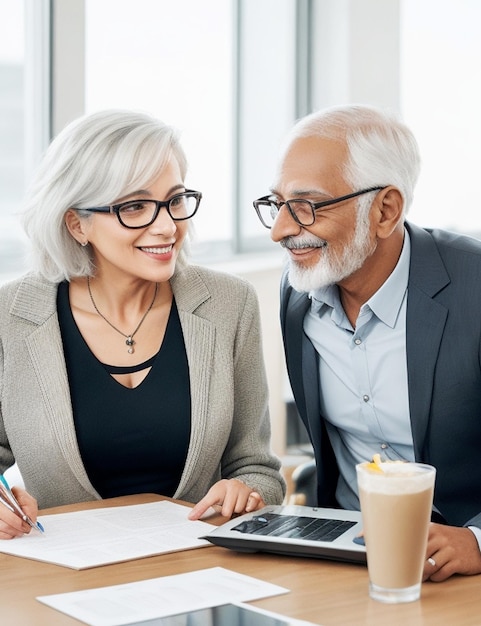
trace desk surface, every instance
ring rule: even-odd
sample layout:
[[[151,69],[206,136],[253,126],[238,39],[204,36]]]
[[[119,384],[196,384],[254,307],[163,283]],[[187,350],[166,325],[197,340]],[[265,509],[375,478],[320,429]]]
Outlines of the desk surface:
[[[80,590],[153,578],[216,566],[220,566],[288,588],[290,593],[253,602],[257,606],[289,616],[327,626],[342,625],[360,625],[379,626],[405,624],[410,626],[481,625],[481,576],[455,577],[443,583],[423,583],[421,601],[402,605],[384,605],[368,598],[368,579],[366,566],[331,562],[315,559],[258,554],[242,554],[214,546],[205,548],[157,556],[81,571],[7,555],[0,554],[0,623],[4,626],[78,626],[79,622],[38,602],[36,596]],[[42,514],[155,501],[163,498],[150,494],[141,496],[131,496],[46,510]]]

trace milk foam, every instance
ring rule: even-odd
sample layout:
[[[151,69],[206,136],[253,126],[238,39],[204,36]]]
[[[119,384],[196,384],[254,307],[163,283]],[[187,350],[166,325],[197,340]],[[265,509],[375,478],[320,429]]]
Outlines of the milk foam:
[[[391,495],[397,495],[421,492],[431,488],[433,484],[433,478],[431,467],[426,465],[411,463],[380,463],[380,471],[377,471],[368,469],[368,463],[364,463],[359,466],[364,469],[358,473],[358,483],[360,488],[366,491]]]

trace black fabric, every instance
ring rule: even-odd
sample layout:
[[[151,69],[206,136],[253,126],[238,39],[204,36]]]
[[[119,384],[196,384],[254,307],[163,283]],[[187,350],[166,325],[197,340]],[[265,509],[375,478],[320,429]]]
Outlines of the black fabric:
[[[108,373],[113,374],[126,374],[138,372],[148,368],[152,366],[157,356],[158,355],[154,355],[154,356],[143,362],[136,365],[128,366],[117,366],[106,364],[102,364]]]
[[[177,307],[173,302],[162,346],[154,359],[143,363],[146,368],[151,362],[151,370],[139,386],[133,389],[123,386],[108,373],[109,367],[99,361],[92,353],[80,333],[70,310],[67,282],[59,286],[57,306],[68,375],[76,433],[81,456],[91,482],[102,497],[106,497],[149,492],[172,496],[177,488],[185,462],[190,436],[191,401],[188,362]]]

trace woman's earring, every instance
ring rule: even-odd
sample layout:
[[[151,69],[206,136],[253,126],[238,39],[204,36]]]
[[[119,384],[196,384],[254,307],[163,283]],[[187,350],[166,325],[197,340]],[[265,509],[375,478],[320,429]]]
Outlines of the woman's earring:
[[[81,242],[81,245],[82,247],[86,247],[87,246],[89,242],[87,241],[83,242]]]

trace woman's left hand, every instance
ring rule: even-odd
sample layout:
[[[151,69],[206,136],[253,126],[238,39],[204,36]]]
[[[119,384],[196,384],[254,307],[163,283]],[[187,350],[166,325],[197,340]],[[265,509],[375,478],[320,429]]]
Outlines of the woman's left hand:
[[[222,479],[213,485],[204,497],[193,508],[188,517],[191,520],[197,520],[211,507],[216,505],[221,507],[220,512],[222,516],[230,518],[234,514],[241,514],[257,510],[266,506],[261,496],[244,483],[236,479]]]

